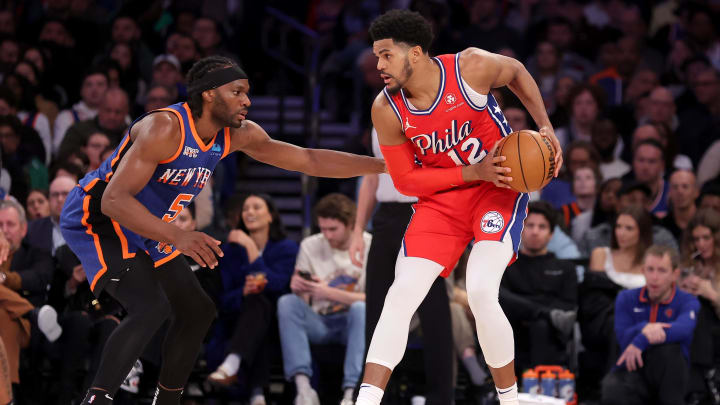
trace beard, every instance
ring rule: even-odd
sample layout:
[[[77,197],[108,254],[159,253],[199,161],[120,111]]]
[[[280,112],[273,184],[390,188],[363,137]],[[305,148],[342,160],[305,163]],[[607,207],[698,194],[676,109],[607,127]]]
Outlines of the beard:
[[[402,76],[404,77],[404,80],[401,80],[394,76],[390,76],[396,81],[396,85],[391,87],[388,85],[387,89],[390,94],[393,95],[399,92],[404,86],[413,73],[413,69],[409,63],[409,61],[406,57],[402,72]]]
[[[215,97],[215,103],[211,111],[211,114],[214,121],[218,123],[223,127],[240,128],[242,124],[242,120],[235,120],[234,115],[230,110],[230,108],[222,97]]]

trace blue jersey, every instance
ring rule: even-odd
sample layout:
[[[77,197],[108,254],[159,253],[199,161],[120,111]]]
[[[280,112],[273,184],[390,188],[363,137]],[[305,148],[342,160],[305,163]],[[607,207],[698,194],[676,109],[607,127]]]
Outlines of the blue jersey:
[[[102,245],[111,245],[112,238],[117,239],[122,260],[133,258],[138,250],[146,251],[157,267],[180,254],[174,247],[166,243],[147,239],[123,227],[114,220],[104,217],[100,211],[100,202],[104,189],[132,144],[130,132],[134,124],[148,114],[160,111],[167,111],[175,114],[180,123],[181,140],[177,149],[169,159],[159,162],[148,183],[134,197],[155,216],[168,223],[173,221],[179,214],[207,184],[218,162],[230,152],[230,128],[223,128],[207,144],[198,136],[188,103],[179,103],[146,114],[133,122],[117,148],[107,160],[102,163],[98,169],[89,173],[79,182],[79,186],[68,196],[61,217],[61,229],[68,244],[81,260],[88,278],[94,291],[95,284],[109,267],[107,257],[114,248],[102,249]]]

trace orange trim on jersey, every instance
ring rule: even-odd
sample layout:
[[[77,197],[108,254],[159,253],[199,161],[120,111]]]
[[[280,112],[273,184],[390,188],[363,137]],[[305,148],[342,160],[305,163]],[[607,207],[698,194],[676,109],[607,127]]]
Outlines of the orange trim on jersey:
[[[180,254],[180,250],[176,250],[168,256],[155,262],[154,267],[156,268],[164,264],[178,256]]]
[[[107,266],[105,262],[100,243],[99,236],[92,231],[92,225],[87,222],[90,214],[89,211],[89,205],[91,197],[89,195],[84,197],[83,202],[83,210],[84,214],[82,218],[81,223],[87,228],[86,233],[92,236],[98,257],[98,259],[102,267],[101,268],[94,277],[90,286],[91,290],[94,290],[96,283],[107,270]]]
[[[187,103],[183,103],[183,108],[186,110],[191,132],[195,140],[199,147],[203,152],[207,152],[213,145],[217,136],[217,132],[214,136],[210,142],[206,145],[197,133],[195,127],[194,121],[191,112]]]
[[[112,224],[115,231],[120,241],[123,259],[129,259],[135,257],[135,253],[130,253],[128,249],[128,242],[118,222],[112,219],[111,220]]]
[[[175,114],[179,121],[180,125],[181,140],[179,144],[178,148],[174,154],[169,158],[158,162],[158,164],[164,164],[169,163],[175,160],[180,154],[183,148],[185,141],[185,131],[183,118],[179,112],[173,109],[167,108],[163,108],[158,111],[169,111]]]
[[[651,309],[649,321],[651,323],[657,322],[657,316],[659,307],[658,304],[652,304],[651,307]]]
[[[100,179],[99,178],[95,178],[86,185],[83,189],[85,192],[89,192],[95,185]]]
[[[106,174],[105,181],[109,182],[110,178],[113,174],[115,165],[122,154],[122,153],[129,142],[130,140],[130,135],[128,130],[128,133],[124,141],[118,150],[116,155],[111,161],[111,170]]]
[[[230,130],[229,126],[224,128],[224,133],[225,149],[221,157],[222,160],[225,157],[230,153],[231,153],[231,141]]]

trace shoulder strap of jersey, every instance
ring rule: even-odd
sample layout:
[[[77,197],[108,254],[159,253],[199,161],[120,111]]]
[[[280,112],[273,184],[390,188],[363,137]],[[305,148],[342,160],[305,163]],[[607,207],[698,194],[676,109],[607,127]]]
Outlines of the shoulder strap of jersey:
[[[402,127],[402,116],[401,111],[405,108],[403,103],[400,101],[400,97],[399,92],[392,95],[388,92],[387,87],[383,88],[383,93],[388,101],[389,104],[395,113]]]

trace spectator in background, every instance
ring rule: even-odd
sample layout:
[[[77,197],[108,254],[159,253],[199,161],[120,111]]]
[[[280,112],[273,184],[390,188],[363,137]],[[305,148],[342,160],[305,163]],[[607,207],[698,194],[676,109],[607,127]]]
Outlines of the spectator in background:
[[[146,82],[150,81],[153,53],[142,40],[142,32],[136,20],[132,15],[122,14],[115,18],[112,25],[111,32],[112,43],[124,43],[129,45],[136,50],[137,62],[137,67],[140,71],[143,78]]]
[[[181,72],[184,76],[188,72],[193,63],[199,59],[199,54],[198,47],[194,39],[190,36],[180,32],[174,32],[167,37],[165,50],[166,54],[174,55],[180,63],[181,67]]]
[[[604,272],[610,280],[624,288],[637,288],[645,284],[645,280],[641,270],[643,256],[646,250],[652,243],[652,219],[642,207],[633,205],[621,210],[616,219],[611,239],[610,246],[598,247],[592,251],[589,267],[591,271]]]
[[[599,187],[595,202],[592,209],[581,213],[571,221],[571,236],[574,242],[579,244],[585,234],[593,227],[609,221],[616,216],[618,200],[617,195],[622,185],[621,180],[617,178],[612,178],[602,183]]]
[[[107,135],[110,139],[112,144],[119,144],[127,127],[127,118],[129,110],[129,101],[126,93],[121,89],[112,88],[106,91],[97,115],[94,119],[77,122],[69,128],[60,146],[58,153],[59,157],[67,156],[72,152],[80,149],[86,143],[89,136],[96,132],[101,132]]]
[[[95,132],[90,135],[81,150],[88,157],[88,163],[87,172],[93,171],[99,167],[102,162],[101,157],[102,152],[111,145],[111,142],[107,135],[101,132]]]
[[[712,379],[707,378],[708,374],[720,362],[720,213],[710,209],[700,209],[688,224],[683,235],[682,248],[683,277],[680,285],[682,289],[696,296],[700,303],[700,308],[690,354],[691,365],[690,390],[700,396],[708,391],[709,385],[717,389],[717,382],[713,383]]]
[[[54,155],[58,150],[66,132],[74,123],[95,118],[98,110],[108,86],[108,77],[105,71],[95,68],[91,68],[85,75],[80,90],[81,100],[71,106],[71,108],[60,111],[54,122],[53,141],[53,146],[52,150]]]
[[[574,202],[562,206],[560,210],[562,214],[562,220],[561,225],[567,230],[571,230],[571,224],[574,219],[583,212],[592,210],[595,204],[601,180],[601,175],[597,167],[588,166],[584,166],[575,170],[572,183],[572,192],[576,199]]]
[[[16,95],[7,86],[0,86],[0,116],[16,116],[21,124],[19,128],[21,135],[20,137],[25,145],[32,145],[31,151],[26,150],[22,153],[31,153],[37,156],[40,161],[45,164],[49,161],[49,157],[48,153],[51,143],[50,139],[43,139],[41,135],[30,125],[24,124],[25,120],[29,117],[27,113],[22,112],[18,112],[18,101]]]
[[[689,351],[699,307],[698,299],[676,287],[681,274],[677,252],[670,248],[662,246],[651,246],[644,255],[642,272],[647,282],[645,286],[620,292],[616,300],[614,328],[622,353],[616,363],[616,369],[603,380],[602,404],[612,405],[617,404],[640,405],[649,403],[667,405],[683,404],[688,380]]]
[[[137,53],[133,47],[129,44],[124,42],[117,42],[112,45],[107,59],[102,63],[107,65],[108,74],[111,79],[110,87],[122,87],[128,94],[129,99],[136,103],[144,98],[147,86],[143,78],[137,62]],[[112,78],[116,73],[118,78]]]
[[[2,164],[12,178],[12,188],[9,192],[20,201],[25,201],[28,191],[33,188],[43,188],[47,185],[46,170],[44,164],[45,152],[42,142],[35,131],[29,128],[24,128],[18,118],[13,115],[0,116],[0,144],[2,151]]]
[[[660,142],[652,139],[647,139],[637,142],[634,147],[632,166],[633,167],[632,176],[636,181],[646,185],[650,189],[649,204],[646,206],[651,213],[660,218],[664,217],[668,211],[668,199],[669,185],[663,178],[666,158],[665,149]]]
[[[219,55],[227,57],[239,63],[241,62],[238,56],[228,51],[222,45],[223,37],[219,23],[213,19],[208,17],[200,17],[195,20],[192,31],[192,37],[197,45],[201,57],[205,57],[211,55]]]
[[[493,0],[479,0],[470,3],[466,7],[469,20],[469,24],[463,32],[461,36],[463,42],[461,47],[478,47],[492,52],[496,52],[502,48],[508,47],[522,54],[523,44],[518,34],[514,29],[510,28],[504,23],[502,14],[499,9],[500,5]]]
[[[679,116],[678,138],[683,140],[681,147],[681,152],[689,157],[693,161],[699,161],[702,156],[709,148],[712,143],[716,138],[716,131],[720,123],[720,81],[718,72],[711,68],[707,67],[694,74],[687,77],[697,103],[681,110]]]
[[[672,132],[677,130],[679,123],[676,113],[676,107],[673,94],[666,87],[660,86],[656,86],[650,93],[648,99],[648,105],[646,117],[641,120],[651,124],[658,124],[667,126]]]
[[[49,163],[51,154],[52,136],[50,122],[47,115],[40,110],[42,91],[40,80],[40,73],[33,63],[23,60],[15,66],[14,71],[19,77],[25,78],[23,93],[23,97],[19,105],[21,109],[17,114],[24,126],[34,129],[43,141],[43,145],[46,152],[44,163]]]
[[[49,216],[29,223],[27,233],[26,240],[29,245],[48,252],[54,257],[57,250],[60,246],[65,245],[65,241],[59,229],[59,218],[67,196],[72,189],[76,186],[77,182],[69,177],[61,176],[56,178],[50,183],[49,200]]]
[[[523,230],[520,252],[516,261],[511,265],[503,278],[500,289],[500,303],[515,331],[516,369],[520,371],[542,364],[553,364],[568,365],[567,345],[571,339],[576,316],[577,298],[577,273],[572,262],[557,259],[547,248],[555,226],[555,214],[551,206],[544,202],[531,202],[528,208],[528,213]]]
[[[556,79],[554,88],[553,89],[553,96],[552,103],[546,106],[550,115],[550,119],[554,127],[557,128],[565,127],[569,122],[570,108],[568,97],[572,88],[576,85],[578,81],[573,75],[567,74],[562,74]]]
[[[0,372],[3,380],[7,377],[9,381],[0,381],[4,385],[0,390],[0,394],[11,397],[13,390],[9,383],[16,385],[20,383],[19,369],[20,351],[29,344],[31,329],[29,320],[25,317],[33,308],[33,304],[5,285],[6,281],[0,274],[0,342],[4,347],[3,354],[7,356],[2,358],[1,365],[6,366]],[[9,259],[4,262],[0,266],[5,266]],[[10,400],[9,404],[14,403]]]
[[[682,234],[690,220],[695,216],[696,210],[696,200],[699,194],[695,174],[690,170],[677,170],[669,177],[669,189],[668,198],[669,208],[668,215],[661,220],[660,224],[671,232],[677,241],[681,241]]]
[[[535,59],[528,62],[527,67],[528,71],[533,77],[537,83],[542,95],[545,105],[552,105],[553,91],[555,88],[557,79],[560,72],[560,55],[557,48],[551,43],[547,41],[541,41],[536,45],[535,54]]]
[[[294,404],[319,405],[317,394],[311,387],[312,363],[310,344],[336,342],[346,345],[342,388],[344,392],[341,405],[352,404],[353,391],[361,376],[365,346],[364,341],[365,315],[364,290],[365,268],[356,266],[350,261],[349,248],[356,211],[355,203],[343,194],[328,194],[315,205],[314,215],[321,232],[306,238],[302,241],[290,284],[293,293],[282,296],[278,302],[278,315],[285,376],[287,380],[295,382],[298,394]],[[365,246],[370,247],[371,235],[365,232]],[[367,264],[367,257],[362,257],[362,263]]]
[[[675,134],[671,132],[669,128],[663,124],[645,124],[637,127],[632,134],[632,151],[634,151],[641,142],[645,140],[652,139],[660,143],[665,153],[665,164],[664,171],[671,172],[676,169],[683,170],[693,170],[693,164],[689,157],[677,153],[675,138]]]
[[[182,83],[183,78],[180,64],[175,56],[164,54],[156,57],[153,62],[153,68],[152,83],[163,86],[172,91],[172,100],[185,99],[187,96],[187,92],[185,87]]]
[[[574,202],[575,198],[572,192],[572,184],[574,177],[575,170],[581,167],[590,166],[596,171],[599,163],[599,156],[591,144],[585,141],[574,141],[564,151],[565,164],[560,176],[552,180],[541,192],[541,199],[550,202],[555,208],[559,209],[564,205]]]
[[[27,224],[24,209],[21,205],[12,200],[1,200],[0,205],[0,228],[10,244],[10,251],[7,262],[0,264],[0,279],[4,286],[18,293],[37,307],[41,306],[45,303],[47,290],[53,271],[53,265],[50,253],[29,244],[25,238],[27,231]]]
[[[631,171],[631,166],[627,163],[619,158],[616,153],[619,142],[621,142],[617,129],[613,121],[608,118],[599,118],[593,125],[591,131],[591,142],[598,153],[600,157],[600,161],[599,168],[603,179],[606,180],[613,178],[619,178]]]
[[[511,128],[515,131],[526,129],[531,129],[529,124],[530,120],[527,111],[523,108],[518,106],[514,106],[510,105],[503,108],[503,113],[509,124]]]
[[[571,89],[568,95],[568,105],[570,113],[569,121],[567,125],[556,129],[556,135],[563,149],[572,141],[578,140],[587,141],[591,141],[591,133],[593,125],[603,110],[605,103],[604,96],[601,89],[596,86],[584,83],[580,83]]]
[[[207,378],[212,384],[228,385],[236,381],[241,367],[248,378],[248,387],[251,392],[250,405],[265,404],[263,390],[269,384],[270,372],[269,344],[271,340],[272,325],[276,320],[277,299],[280,295],[289,292],[289,281],[295,269],[295,262],[298,252],[298,244],[286,237],[277,208],[269,196],[260,194],[250,194],[244,200],[241,220],[237,228],[230,232],[227,244],[223,245],[224,255],[217,270],[222,277],[224,291],[219,309],[220,321],[226,329],[223,337],[226,356],[220,366]]]
[[[167,87],[160,85],[153,85],[149,90],[147,94],[143,112],[147,112],[158,109],[166,107],[172,104],[174,100],[171,91]]]
[[[26,210],[28,221],[30,221],[42,218],[48,217],[50,213],[49,207],[48,194],[46,190],[40,189],[35,189],[30,191],[26,200]]]
[[[698,206],[698,209],[703,209],[707,208],[712,209],[719,213],[720,213],[720,183],[709,182],[703,185],[701,189]]]

